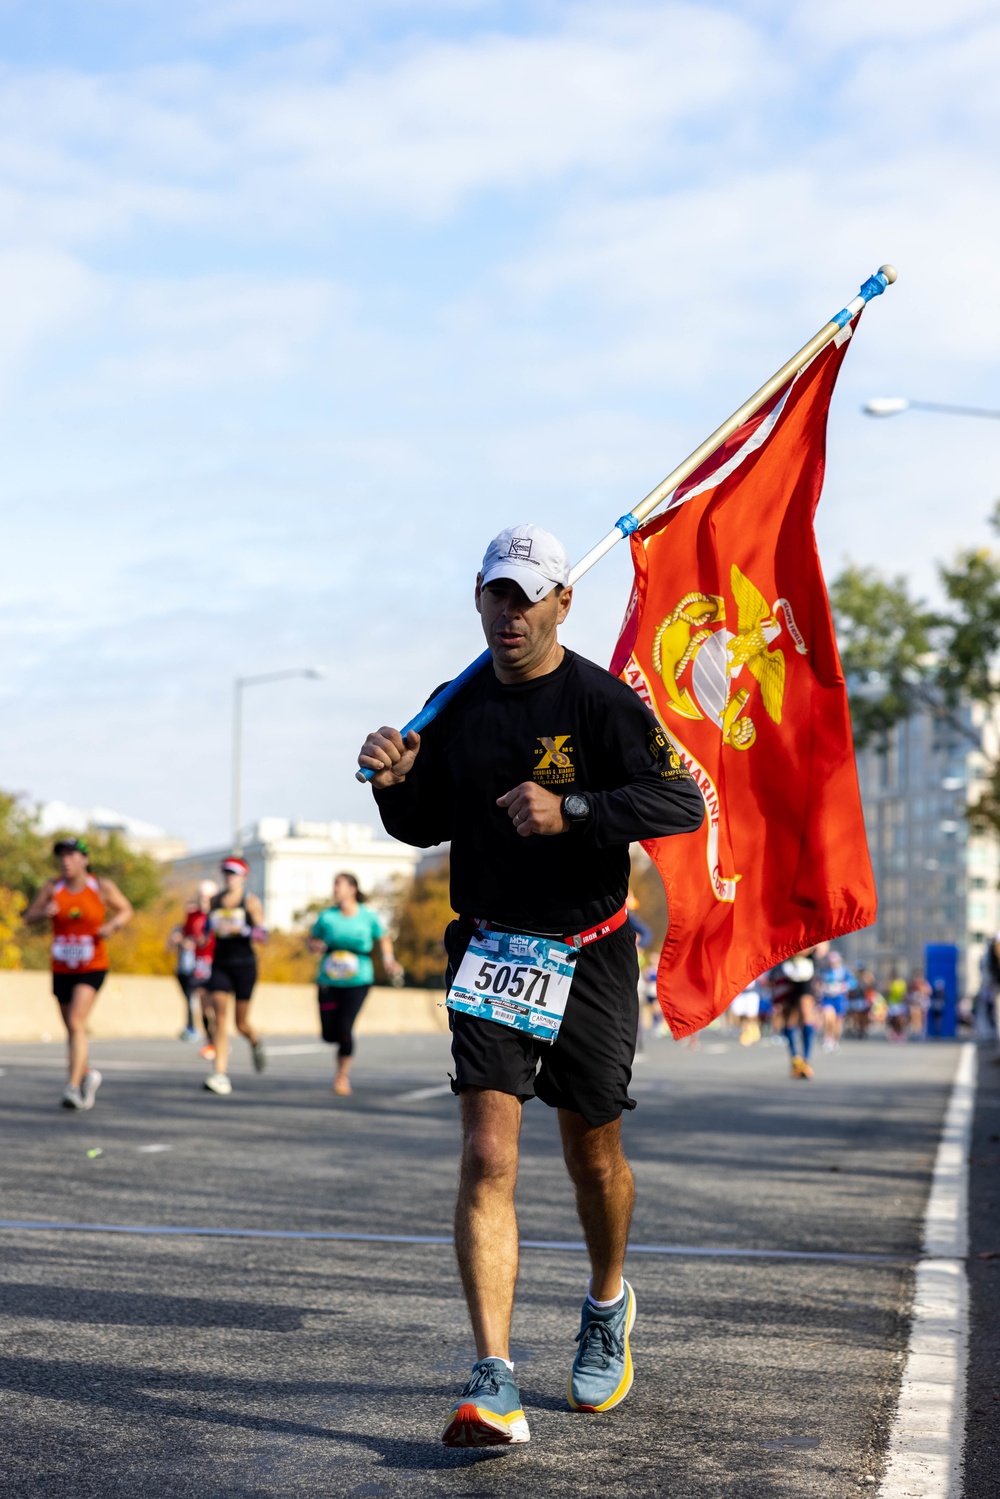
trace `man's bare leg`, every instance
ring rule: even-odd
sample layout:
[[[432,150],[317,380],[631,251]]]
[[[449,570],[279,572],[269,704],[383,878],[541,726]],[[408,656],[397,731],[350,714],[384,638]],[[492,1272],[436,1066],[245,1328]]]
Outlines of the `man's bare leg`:
[[[522,1107],[519,1098],[493,1090],[466,1088],[461,1093],[463,1144],[459,1190],[455,1216],[455,1243],[460,1272],[476,1344],[477,1359],[492,1357],[509,1359],[509,1336],[518,1264],[518,1233],[514,1201]]]
[[[558,1112],[565,1161],[576,1190],[577,1209],[590,1255],[592,1273],[591,1294],[596,1301],[610,1301],[621,1292],[625,1256],[634,1201],[634,1180],[621,1146],[621,1119],[592,1128],[580,1114],[560,1108]]]

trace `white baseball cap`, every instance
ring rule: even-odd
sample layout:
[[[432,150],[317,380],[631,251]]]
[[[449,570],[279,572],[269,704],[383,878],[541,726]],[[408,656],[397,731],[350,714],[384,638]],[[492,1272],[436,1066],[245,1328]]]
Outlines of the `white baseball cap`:
[[[537,602],[557,585],[568,586],[571,569],[567,554],[561,542],[549,532],[533,524],[521,524],[502,530],[490,543],[483,559],[480,575],[483,585],[498,579],[509,579],[517,583],[531,602]]]

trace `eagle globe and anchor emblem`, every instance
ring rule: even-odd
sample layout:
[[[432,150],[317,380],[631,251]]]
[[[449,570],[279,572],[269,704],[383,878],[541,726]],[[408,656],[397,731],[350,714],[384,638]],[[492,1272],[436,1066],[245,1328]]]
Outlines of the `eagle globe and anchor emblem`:
[[[774,723],[781,724],[786,672],[785,653],[776,643],[786,629],[797,653],[806,654],[807,648],[787,600],[781,597],[770,606],[757,587],[733,564],[729,580],[737,606],[737,632],[727,629],[724,598],[699,592],[687,593],[658,627],[653,638],[652,665],[661,678],[669,698],[668,706],[684,718],[712,720],[720,727],[723,743],[743,752],[754,744],[758,731],[747,709],[753,688],[747,677],[756,679],[766,713]]]

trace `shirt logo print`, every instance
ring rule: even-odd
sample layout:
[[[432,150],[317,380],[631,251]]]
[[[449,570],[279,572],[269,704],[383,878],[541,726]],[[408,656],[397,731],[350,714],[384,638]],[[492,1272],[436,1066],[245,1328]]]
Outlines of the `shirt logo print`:
[[[545,784],[565,784],[574,782],[576,774],[572,758],[573,747],[570,742],[571,734],[539,736],[538,743],[540,747],[534,751],[537,758],[532,778],[538,783]]]

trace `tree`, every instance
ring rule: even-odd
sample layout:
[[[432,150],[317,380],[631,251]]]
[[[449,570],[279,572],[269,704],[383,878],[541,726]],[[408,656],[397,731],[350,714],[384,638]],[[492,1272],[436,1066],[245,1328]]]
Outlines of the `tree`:
[[[936,612],[911,596],[905,576],[884,580],[875,569],[849,566],[831,584],[830,597],[848,687],[856,742],[886,748],[891,730],[917,711],[929,711],[986,752],[980,734],[967,726],[958,709],[970,701],[989,711],[1000,705],[1000,557],[985,547],[958,552],[951,565],[939,564],[937,570],[945,602]],[[1000,761],[986,765],[987,789],[968,814],[973,826],[1000,831]],[[991,528],[1000,532],[1000,501],[990,519]]]
[[[630,883],[630,892],[637,900],[637,916],[651,929],[652,937],[649,951],[659,951],[666,936],[669,923],[666,895],[661,877],[655,865],[637,853],[632,857],[632,873]]]
[[[859,745],[874,741],[884,744],[890,729],[926,704],[932,616],[921,603],[910,598],[906,577],[883,579],[875,569],[849,565],[830,587],[830,599],[844,671],[849,684],[855,737]]]
[[[24,928],[19,916],[43,884],[56,872],[51,848],[60,834],[44,835],[38,830],[36,814],[16,795],[0,791],[0,967],[47,968],[49,960],[50,934],[43,928]],[[89,830],[87,835],[92,873],[114,879],[139,914],[127,943],[124,936],[115,940],[122,947],[121,962],[114,948],[111,955],[116,967],[125,972],[172,972],[172,960],[157,957],[154,966],[133,966],[152,960],[166,916],[160,911],[144,922],[141,916],[162,901],[163,871],[148,855],[132,851],[117,831]],[[131,956],[142,948],[143,958]],[[164,942],[170,922],[163,930]]]
[[[455,917],[449,898],[449,866],[447,858],[443,857],[419,870],[401,894],[397,908],[394,951],[405,972],[407,982],[418,987],[443,988],[447,965],[447,957],[443,943],[444,929]]]
[[[176,952],[168,947],[168,937],[173,928],[183,921],[183,907],[176,897],[167,895],[137,911],[132,920],[108,940],[109,967],[117,973],[165,975],[174,974],[176,966]]]
[[[24,804],[19,796],[0,791],[0,887],[19,891],[29,902],[52,873],[51,844],[37,832],[35,816]]]
[[[20,917],[27,904],[25,896],[19,891],[0,886],[0,969],[19,969],[22,965],[22,950],[18,942],[18,938],[21,925]]]

